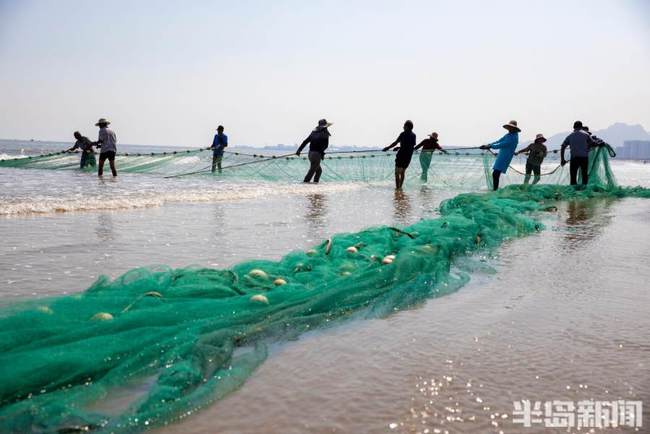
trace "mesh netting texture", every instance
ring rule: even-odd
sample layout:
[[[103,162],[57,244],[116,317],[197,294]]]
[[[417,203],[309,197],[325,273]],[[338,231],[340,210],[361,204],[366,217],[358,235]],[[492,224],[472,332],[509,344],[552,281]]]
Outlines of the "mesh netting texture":
[[[137,268],[114,280],[102,276],[88,290],[75,295],[25,301],[0,309],[0,432],[137,432],[181,419],[238,388],[265,359],[269,341],[294,338],[307,331],[349,318],[382,317],[425,300],[455,291],[469,280],[469,275],[452,267],[457,258],[496,248],[506,240],[543,230],[538,217],[559,201],[625,197],[650,197],[650,189],[616,187],[606,153],[594,155],[590,185],[576,188],[564,185],[509,186],[496,192],[461,194],[440,204],[440,218],[424,220],[407,227],[376,227],[353,233],[337,235],[306,251],[293,251],[277,261],[251,260],[227,269],[193,268]],[[101,404],[119,388],[133,390],[132,399],[125,405],[103,408]]]

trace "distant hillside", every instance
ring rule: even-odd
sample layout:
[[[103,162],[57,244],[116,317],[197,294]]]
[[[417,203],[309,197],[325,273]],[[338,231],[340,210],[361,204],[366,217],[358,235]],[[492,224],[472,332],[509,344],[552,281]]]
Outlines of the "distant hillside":
[[[614,147],[623,146],[624,141],[629,140],[650,140],[650,134],[640,125],[630,125],[618,122],[604,129],[591,132],[601,138],[612,146]],[[547,137],[547,146],[552,149],[559,148],[565,138],[571,131],[567,131],[548,136]],[[521,143],[526,143],[525,141]]]

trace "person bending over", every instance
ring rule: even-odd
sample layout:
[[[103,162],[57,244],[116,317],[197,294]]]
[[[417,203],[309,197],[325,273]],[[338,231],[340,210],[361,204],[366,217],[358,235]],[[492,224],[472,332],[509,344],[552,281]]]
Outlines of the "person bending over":
[[[544,143],[547,139],[541,134],[537,134],[534,142],[523,149],[516,152],[515,155],[527,152],[528,156],[526,163],[526,172],[523,184],[528,185],[532,172],[534,174],[533,185],[539,182],[541,175],[541,165],[547,154],[547,149]]]
[[[86,137],[82,135],[79,131],[75,131],[74,136],[76,140],[75,144],[66,151],[72,152],[77,149],[81,149],[80,169],[83,169],[88,166],[91,167],[95,167],[96,165],[95,152],[94,154],[93,146],[97,146],[99,142],[92,142]]]
[[[318,120],[318,125],[302,143],[296,151],[296,155],[299,156],[307,144],[310,145],[308,154],[308,158],[310,162],[310,167],[303,181],[305,183],[311,182],[312,178],[314,183],[318,183],[322,173],[321,162],[325,155],[325,150],[328,149],[330,133],[327,128],[333,124],[324,119]]]
[[[421,182],[427,182],[428,178],[428,173],[432,158],[432,155],[435,150],[438,150],[443,153],[447,154],[447,152],[441,148],[438,142],[438,132],[434,132],[430,135],[414,148],[414,150],[421,149],[420,157],[419,158],[422,170],[421,177]]]

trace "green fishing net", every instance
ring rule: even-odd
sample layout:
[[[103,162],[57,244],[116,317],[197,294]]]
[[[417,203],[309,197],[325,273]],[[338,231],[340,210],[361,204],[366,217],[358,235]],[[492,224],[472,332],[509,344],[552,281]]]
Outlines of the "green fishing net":
[[[309,162],[306,156],[253,154],[237,152],[224,152],[221,172],[211,173],[212,159],[212,151],[196,150],[144,154],[138,153],[122,153],[117,156],[116,163],[119,172],[130,173],[146,173],[172,178],[191,176],[211,176],[216,179],[233,180],[297,181],[302,179],[309,167]],[[322,163],[323,169],[322,181],[329,182],[343,181],[362,182],[393,181],[395,152],[334,152],[327,154]],[[480,153],[454,151],[447,155],[435,153],[430,171],[434,173],[443,169],[454,174],[452,178],[445,178],[446,182],[457,183],[466,179],[476,182],[482,183],[482,158]],[[53,170],[79,170],[79,155],[74,153],[56,152],[37,156],[0,160],[0,167]],[[414,179],[421,174],[419,152],[413,159],[411,174]],[[90,167],[82,170],[88,172],[97,171]],[[424,157],[432,157],[432,153],[424,153]]]
[[[174,269],[161,267],[133,269],[114,281],[102,276],[87,290],[76,295],[27,301],[0,308],[0,432],[136,432],[178,421],[238,388],[264,359],[269,341],[293,338],[304,332],[349,318],[381,317],[424,300],[454,291],[468,281],[469,275],[452,267],[457,258],[497,247],[506,240],[542,230],[538,214],[552,210],[557,201],[609,197],[650,197],[650,189],[623,188],[608,184],[611,174],[598,179],[594,171],[609,172],[608,166],[601,167],[606,155],[592,168],[593,180],[587,188],[555,185],[512,185],[496,192],[461,194],[440,204],[440,218],[425,220],[404,228],[374,227],[355,233],[339,234],[306,251],[293,251],[277,261],[251,260],[227,269],[192,268]],[[113,396],[126,389],[130,400],[110,403]]]
[[[213,174],[211,170],[212,162],[212,153],[204,148],[180,151],[152,153],[118,153],[117,164],[118,172],[151,174],[172,178],[191,176],[210,176],[220,180],[245,181],[259,180],[296,182],[301,180],[310,165],[305,156],[252,154],[239,152],[225,152],[222,161],[222,170]],[[449,150],[447,154],[436,152],[416,152],[407,173],[407,183],[414,184],[426,183],[433,187],[463,189],[474,189],[492,185],[491,170],[495,155],[489,152],[458,148]],[[378,182],[393,183],[395,152],[357,151],[328,153],[322,163],[323,171],[321,180],[325,182]],[[43,155],[0,160],[0,167],[32,169],[63,170],[79,170],[79,155],[62,151]],[[590,171],[594,185],[615,186],[609,163],[609,157],[615,155],[609,144],[595,149],[590,154]],[[560,166],[557,151],[552,151],[542,168],[542,182],[548,184],[568,184],[568,166]],[[508,173],[502,175],[501,185],[517,184],[523,182],[525,155],[516,157]],[[97,168],[87,167],[82,171],[93,172]]]

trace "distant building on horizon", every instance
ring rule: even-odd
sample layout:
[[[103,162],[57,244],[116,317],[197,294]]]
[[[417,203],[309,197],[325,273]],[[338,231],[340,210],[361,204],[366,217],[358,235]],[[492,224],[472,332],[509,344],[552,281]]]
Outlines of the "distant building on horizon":
[[[629,140],[624,142],[623,147],[616,147],[617,158],[623,159],[642,160],[646,160],[650,159],[650,141],[646,140]]]

